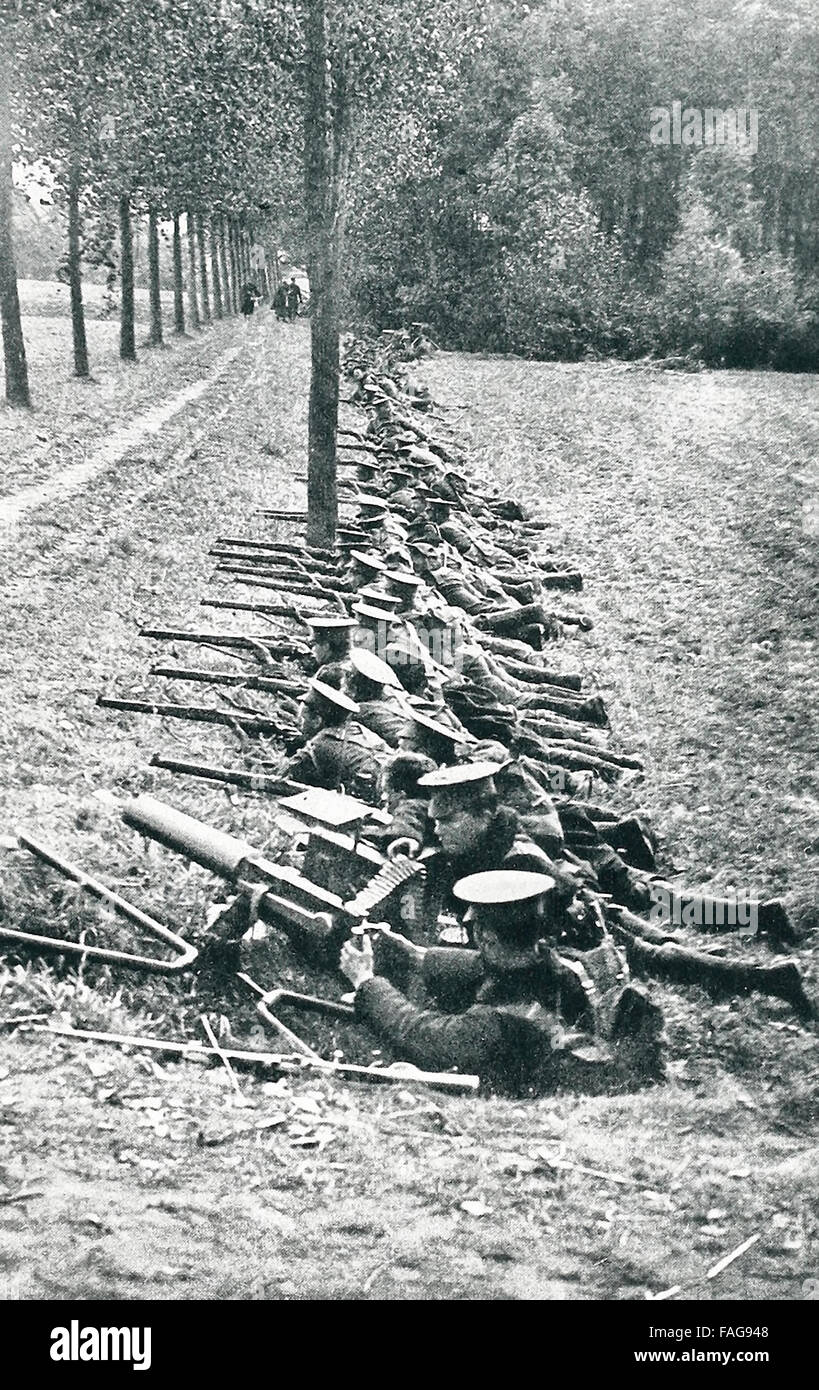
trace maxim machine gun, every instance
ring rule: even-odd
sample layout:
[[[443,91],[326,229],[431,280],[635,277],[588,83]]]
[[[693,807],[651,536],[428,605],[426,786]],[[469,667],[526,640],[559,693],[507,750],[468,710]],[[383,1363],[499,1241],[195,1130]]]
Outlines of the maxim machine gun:
[[[271,927],[284,930],[301,952],[335,965],[342,940],[370,919],[398,925],[415,914],[417,893],[423,889],[424,865],[408,858],[390,859],[354,834],[329,827],[345,821],[359,827],[373,809],[335,792],[312,789],[279,801],[289,813],[303,857],[301,868],[271,861],[242,841],[144,794],[122,812],[125,822],[150,838],[185,856],[234,885],[238,891],[252,892],[255,917]]]

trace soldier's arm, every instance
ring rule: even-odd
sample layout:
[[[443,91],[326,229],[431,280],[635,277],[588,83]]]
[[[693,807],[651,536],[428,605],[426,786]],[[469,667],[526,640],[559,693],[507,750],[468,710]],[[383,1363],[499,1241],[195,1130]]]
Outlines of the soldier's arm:
[[[403,1057],[425,1068],[438,1070],[456,1067],[462,1071],[484,1075],[492,1069],[504,1044],[504,1033],[501,1019],[494,1009],[476,1006],[461,1014],[446,1014],[430,1009],[422,1009],[410,1003],[400,991],[380,977],[372,977],[361,984],[356,992],[355,1006],[358,1017],[367,1023]]]
[[[439,1004],[448,1010],[464,1010],[473,1004],[477,990],[484,978],[484,970],[478,950],[453,947],[429,947],[421,962],[420,975],[428,994]]]

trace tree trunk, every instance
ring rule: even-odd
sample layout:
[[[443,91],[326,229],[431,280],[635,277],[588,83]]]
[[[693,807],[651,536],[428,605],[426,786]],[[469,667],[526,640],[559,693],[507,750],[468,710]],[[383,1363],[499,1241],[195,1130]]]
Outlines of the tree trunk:
[[[163,331],[159,271],[159,232],[156,208],[150,207],[148,218],[148,259],[149,281],[150,326],[149,341],[152,346],[161,345],[163,341]]]
[[[81,174],[79,158],[74,153],[70,161],[68,196],[68,241],[69,249],[68,260],[75,376],[85,379],[89,376],[89,367],[82,292],[79,201]]]
[[[119,207],[121,271],[120,358],[124,361],[136,361],[135,328],[134,263],[130,196],[126,193],[120,196]]]
[[[209,324],[211,320],[211,312],[204,224],[204,220],[201,214],[196,215],[196,230],[199,254],[200,281],[202,305],[202,318],[204,323]]]
[[[311,378],[308,424],[308,508],[307,543],[314,546],[330,546],[334,543],[338,517],[336,462],[339,390],[339,351],[338,284],[331,186],[331,170],[328,157],[330,116],[329,107],[325,0],[308,0],[306,32],[308,57],[305,98],[305,199],[309,273],[312,299],[311,336]]]
[[[220,280],[220,275],[216,223],[216,218],[212,215],[209,219],[209,228],[211,275],[213,294],[213,309],[214,317],[218,320],[223,319],[222,290]]]
[[[220,214],[218,221],[219,234],[218,239],[219,253],[222,282],[224,289],[223,299],[225,312],[228,315],[235,311],[233,305],[228,252],[226,245],[225,214]]]
[[[31,405],[29,389],[25,345],[22,330],[13,241],[12,180],[12,167],[9,112],[8,107],[8,69],[3,62],[0,66],[0,314],[2,325],[5,377],[5,393],[8,404],[17,407],[27,407]]]
[[[186,214],[188,249],[188,311],[191,328],[199,330],[200,324],[197,296],[196,275],[196,253],[195,234],[193,214],[188,210]]]
[[[238,241],[238,233],[235,221],[232,217],[229,221],[229,245],[231,269],[232,295],[233,311],[235,315],[239,312],[240,293],[240,280],[241,272],[239,260]]]
[[[180,335],[185,334],[184,287],[181,238],[180,225],[180,216],[178,212],[173,213],[173,273],[174,295],[174,320],[175,332]]]

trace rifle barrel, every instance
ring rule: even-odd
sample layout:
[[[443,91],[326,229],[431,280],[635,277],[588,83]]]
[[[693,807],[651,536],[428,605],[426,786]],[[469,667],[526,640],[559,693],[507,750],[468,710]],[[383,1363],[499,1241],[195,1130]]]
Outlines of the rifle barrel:
[[[178,667],[158,665],[151,668],[150,675],[201,683],[223,685],[229,687],[265,691],[297,697],[303,694],[306,688],[304,684],[292,680],[256,675],[250,672],[226,672],[203,669]]]
[[[156,702],[99,696],[97,700],[98,706],[122,711],[155,715],[159,717],[178,718],[191,721],[231,726],[237,725],[247,732],[275,736],[283,732],[282,722],[274,718],[250,713],[244,714],[238,711],[161,702]]]
[[[207,780],[238,786],[244,789],[270,792],[274,794],[295,793],[309,789],[306,785],[286,778],[234,768],[222,768],[209,765],[182,761],[156,754],[151,757],[151,765],[175,773],[194,776]]]

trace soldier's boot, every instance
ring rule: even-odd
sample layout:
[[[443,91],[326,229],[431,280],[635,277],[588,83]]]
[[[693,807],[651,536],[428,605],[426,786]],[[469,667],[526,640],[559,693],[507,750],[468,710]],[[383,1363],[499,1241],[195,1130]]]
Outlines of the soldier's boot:
[[[799,935],[791,922],[784,904],[778,898],[759,903],[757,920],[759,932],[767,936],[771,941],[787,945],[795,945],[799,939]]]
[[[784,944],[795,944],[797,936],[781,900],[775,899],[752,903],[738,901],[731,898],[722,899],[711,895],[685,891],[664,885],[664,897],[668,904],[675,924],[694,927],[704,931],[739,930],[744,926],[756,927],[757,932]],[[743,920],[742,913],[747,913],[748,921]]]
[[[656,868],[655,847],[652,839],[637,817],[630,817],[610,825],[598,826],[600,837],[616,851],[626,863],[634,868],[650,872]]]
[[[522,632],[530,626],[547,626],[551,616],[546,612],[541,604],[531,603],[506,609],[497,609],[474,619],[475,627],[502,635],[512,635],[520,637]]]
[[[765,969],[767,992],[789,1003],[800,1018],[807,1022],[814,1021],[817,1017],[817,1009],[805,990],[804,982],[796,961],[786,961]]]
[[[610,1041],[620,1066],[641,1085],[662,1082],[666,1077],[664,1052],[665,1048],[664,1021],[662,1011],[641,986],[629,984],[623,990],[614,1012],[610,1036]]]
[[[541,571],[540,582],[544,587],[563,590],[580,591],[583,587],[583,578],[581,572],[564,570],[541,564]]]
[[[530,581],[522,580],[518,581],[507,578],[501,574],[500,582],[505,592],[517,602],[526,605],[532,604],[536,598],[536,588]]]
[[[600,727],[607,727],[609,722],[604,703],[601,697],[597,696],[579,700],[566,699],[559,696],[539,692],[531,695],[522,692],[514,702],[518,708],[532,710],[545,710],[571,720],[590,723]]]
[[[525,656],[519,644],[502,639],[489,637],[484,640],[487,649],[503,658],[503,664],[510,675],[529,684],[543,687],[546,694],[551,686],[580,693],[583,679],[577,674],[571,673],[566,674],[554,671],[532,661]]]

